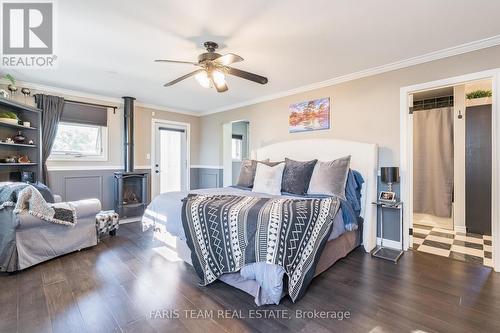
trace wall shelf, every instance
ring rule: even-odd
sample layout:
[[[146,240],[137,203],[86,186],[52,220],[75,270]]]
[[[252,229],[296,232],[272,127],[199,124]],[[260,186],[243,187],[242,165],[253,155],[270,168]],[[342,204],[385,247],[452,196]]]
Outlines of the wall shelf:
[[[0,166],[12,167],[13,166],[34,166],[39,165],[36,163],[0,163]]]
[[[5,127],[7,127],[14,128],[22,130],[37,130],[37,128],[33,127],[28,127],[21,125],[12,124],[6,123],[0,121],[0,126]]]
[[[0,142],[0,158],[6,158],[14,155],[19,156],[27,156],[32,163],[0,163],[0,181],[20,181],[22,171],[32,171],[35,175],[35,180],[42,181],[41,150],[41,116],[42,112],[37,108],[11,100],[0,98],[0,110],[9,111],[15,113],[20,121],[25,122],[30,122],[31,127],[26,127],[17,123],[0,122],[0,139],[3,140],[14,137],[17,131],[21,131],[27,142],[32,139],[35,145],[23,144]]]
[[[7,108],[14,111],[26,111],[38,113],[42,111],[41,110],[37,108],[31,106],[3,98],[0,97],[0,106]]]
[[[4,142],[0,142],[0,145],[6,146],[21,147],[37,148],[37,146],[36,145],[24,144],[8,143]]]

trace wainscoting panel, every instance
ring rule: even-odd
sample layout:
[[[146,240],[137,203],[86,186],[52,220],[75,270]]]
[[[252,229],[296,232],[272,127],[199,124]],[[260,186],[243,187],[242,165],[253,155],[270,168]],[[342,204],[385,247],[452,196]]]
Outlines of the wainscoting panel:
[[[218,187],[219,180],[218,179],[218,175],[217,173],[213,173],[211,174],[208,173],[204,174],[200,174],[200,187],[203,188],[214,188]]]
[[[223,185],[222,169],[204,168],[191,168],[191,189],[213,188],[222,187]]]
[[[62,195],[63,201],[74,201],[92,198],[96,198],[100,200],[104,210],[114,209],[114,172],[121,170],[57,170],[49,171],[49,185],[54,194]],[[150,173],[148,176],[149,198],[150,196]],[[141,170],[137,169],[136,171],[145,172],[150,172],[150,170]]]
[[[76,201],[84,199],[97,198],[103,203],[102,188],[102,176],[72,176],[70,177],[64,177],[64,197],[66,201]]]

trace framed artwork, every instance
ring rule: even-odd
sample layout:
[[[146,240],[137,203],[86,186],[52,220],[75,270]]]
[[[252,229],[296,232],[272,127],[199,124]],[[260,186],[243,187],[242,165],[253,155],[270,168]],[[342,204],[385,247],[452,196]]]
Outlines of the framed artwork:
[[[289,106],[289,133],[308,131],[323,130],[330,128],[330,98],[322,98],[319,99],[293,104]]]

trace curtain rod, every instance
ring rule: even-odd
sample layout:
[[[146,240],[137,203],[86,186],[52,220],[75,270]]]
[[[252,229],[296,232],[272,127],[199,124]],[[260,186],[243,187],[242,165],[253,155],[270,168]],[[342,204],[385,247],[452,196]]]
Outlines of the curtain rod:
[[[112,108],[114,113],[115,113],[118,106],[109,105],[93,103],[78,101],[67,99],[65,99],[65,103],[66,102],[77,104],[87,105],[99,107]]]

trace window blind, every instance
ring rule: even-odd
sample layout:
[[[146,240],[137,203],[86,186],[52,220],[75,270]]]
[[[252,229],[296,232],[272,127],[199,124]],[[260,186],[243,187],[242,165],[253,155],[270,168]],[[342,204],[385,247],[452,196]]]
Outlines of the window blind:
[[[76,123],[89,125],[100,126],[107,126],[107,115],[108,111],[106,107],[97,106],[84,104],[65,101],[61,117],[61,121],[64,122]]]

